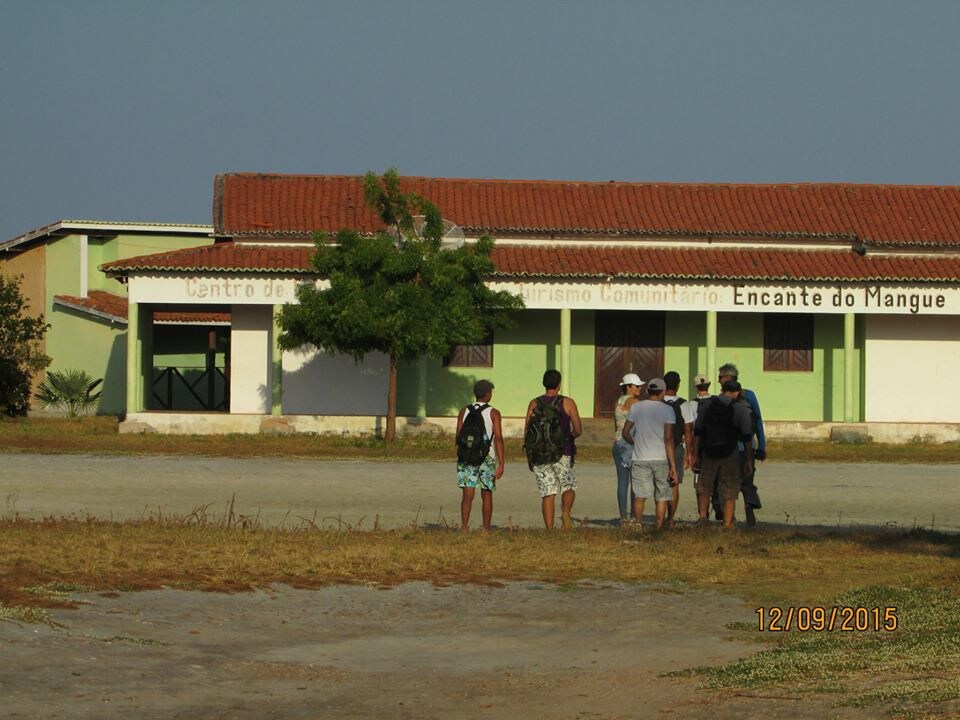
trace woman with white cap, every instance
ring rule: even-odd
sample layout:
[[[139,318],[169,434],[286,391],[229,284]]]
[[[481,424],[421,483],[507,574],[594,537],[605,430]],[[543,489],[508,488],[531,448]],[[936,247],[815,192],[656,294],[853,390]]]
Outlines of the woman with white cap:
[[[629,373],[622,378],[621,387],[621,395],[614,408],[614,418],[616,435],[612,450],[617,476],[617,496],[621,526],[630,522],[632,504],[630,495],[632,446],[623,439],[622,434],[623,427],[631,407],[638,399],[641,394],[644,383],[635,373]]]

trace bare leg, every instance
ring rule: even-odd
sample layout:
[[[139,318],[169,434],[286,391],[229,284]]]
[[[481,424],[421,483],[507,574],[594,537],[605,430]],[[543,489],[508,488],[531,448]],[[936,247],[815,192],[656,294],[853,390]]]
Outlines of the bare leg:
[[[561,515],[562,525],[564,529],[572,529],[572,524],[571,514],[576,494],[575,490],[566,490],[561,495]]]
[[[669,503],[668,501],[661,501],[655,503],[655,527],[659,529],[663,528],[667,516]]]
[[[703,494],[697,495],[698,513],[698,518],[701,523],[709,523],[709,515],[711,503],[711,496]]]
[[[469,526],[470,515],[475,494],[475,488],[464,487],[463,489],[461,504],[461,530],[467,530]]]
[[[489,531],[491,528],[492,513],[493,507],[493,494],[491,490],[481,489],[483,528]]]
[[[553,529],[554,525],[555,505],[556,494],[553,495],[549,495],[542,498],[542,513],[546,529]]]
[[[672,496],[669,505],[666,520],[668,526],[672,527],[679,502],[680,495],[679,484],[672,487]]]
[[[725,500],[723,506],[723,527],[728,529],[733,527],[733,523],[736,501],[735,499],[733,500]]]
[[[633,515],[638,525],[641,525],[643,516],[645,502],[645,498],[635,496],[633,503]]]

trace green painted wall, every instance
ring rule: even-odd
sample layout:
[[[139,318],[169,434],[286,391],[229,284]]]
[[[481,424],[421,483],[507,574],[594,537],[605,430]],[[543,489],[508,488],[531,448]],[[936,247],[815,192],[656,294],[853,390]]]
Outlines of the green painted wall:
[[[705,344],[706,322],[704,313],[688,312],[666,313],[665,319],[664,348],[664,373],[673,370],[681,375],[681,386],[678,394],[684,397],[691,397],[697,393],[692,385],[693,377],[700,372],[705,370],[706,363]]]
[[[489,379],[495,384],[494,403],[506,417],[522,417],[531,398],[542,392],[542,378],[544,370],[560,367],[560,314],[558,310],[527,310],[520,315],[516,327],[495,333],[493,368],[444,368],[439,360],[428,360],[427,414],[431,416],[454,416],[462,406],[473,399],[472,388],[474,381],[483,378]],[[594,385],[594,313],[590,311],[573,311],[571,321],[571,377],[563,381],[562,392],[575,398],[582,415],[592,417]],[[398,411],[400,415],[416,415],[420,380],[418,368],[415,364],[400,368],[398,376]]]
[[[809,372],[763,372],[763,328],[762,315],[725,313],[718,316],[718,337],[717,360],[718,366],[728,362],[737,364],[742,384],[757,392],[765,420],[843,422],[843,315],[818,315],[814,321],[814,345],[813,370]],[[859,421],[862,417],[862,378],[863,334],[861,322],[857,328],[854,363],[855,371],[854,395],[855,419]],[[698,359],[705,364],[705,354],[701,352]]]
[[[718,317],[717,366],[731,361],[739,367],[742,382],[757,393],[766,420],[843,421],[843,316],[825,314],[814,319],[814,368],[812,372],[763,372],[763,315],[724,313]],[[516,328],[496,333],[493,368],[443,368],[439,361],[428,361],[427,415],[452,416],[472,397],[472,383],[486,377],[495,383],[494,402],[506,416],[523,416],[530,398],[538,392],[543,370],[559,365],[559,311],[526,310]],[[666,314],[664,358],[664,371],[675,370],[682,376],[681,395],[693,396],[692,377],[706,369],[706,320],[703,312],[675,312]],[[564,382],[564,393],[570,393],[577,401],[584,418],[594,416],[594,314],[590,311],[572,312],[572,383]],[[420,379],[417,365],[400,368],[398,406],[400,415],[416,415]],[[857,322],[855,369],[855,404],[857,421],[862,417],[863,351],[863,320]]]
[[[101,403],[99,409],[100,414],[117,414],[125,410],[126,366],[126,326],[54,305],[54,295],[80,295],[81,241],[79,234],[49,240],[46,249],[46,293],[44,310],[51,326],[46,339],[46,352],[52,359],[50,370],[82,369],[95,378],[103,378]],[[98,268],[100,263],[168,250],[193,247],[210,243],[211,239],[201,236],[187,237],[160,235],[151,236],[119,235],[108,239],[92,237],[88,239],[88,260],[87,279],[89,290],[104,290],[120,295],[126,295],[126,286],[105,276]],[[204,341],[199,350],[199,364],[203,364]]]

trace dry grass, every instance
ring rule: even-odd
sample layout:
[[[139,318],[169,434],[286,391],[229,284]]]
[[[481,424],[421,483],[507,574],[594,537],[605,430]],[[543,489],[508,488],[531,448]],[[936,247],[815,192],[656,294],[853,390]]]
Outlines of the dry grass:
[[[391,445],[377,438],[324,435],[267,436],[259,435],[119,435],[116,417],[92,417],[74,419],[56,418],[0,419],[0,452],[24,452],[49,454],[90,453],[111,455],[134,454],[166,454],[221,457],[280,457],[326,459],[352,459],[398,461],[452,461],[456,455],[450,436],[427,436],[404,438]],[[876,463],[918,463],[927,464],[960,463],[960,443],[896,445],[873,444],[843,445],[826,442],[807,442],[789,443],[773,441],[767,445],[771,462]],[[610,446],[590,446],[580,445],[578,459],[583,462],[609,462]],[[511,438],[506,443],[508,459],[513,462],[523,462],[521,439]]]
[[[802,700],[805,693],[837,693],[838,703],[891,708],[905,718],[917,711],[941,713],[959,700],[960,645],[957,616],[960,604],[960,537],[921,530],[819,531],[808,529],[721,532],[717,529],[688,527],[662,533],[580,528],[570,532],[516,529],[485,533],[410,528],[390,531],[321,530],[306,520],[298,528],[265,528],[230,515],[214,519],[201,507],[191,515],[118,523],[69,519],[0,520],[0,621],[51,622],[44,607],[71,606],[70,593],[97,591],[110,595],[120,591],[165,587],[234,592],[281,583],[304,589],[345,582],[387,587],[406,581],[495,584],[508,580],[532,579],[563,584],[586,580],[654,583],[665,589],[698,588],[730,593],[759,606],[834,605],[897,606],[900,629],[895,633],[794,633],[758,635],[754,625],[739,623],[729,630],[776,643],[753,657],[723,667],[692,670],[711,688],[772,688]]]
[[[519,578],[565,583],[588,579],[672,583],[732,593],[758,603],[823,603],[851,588],[877,584],[943,588],[960,595],[960,537],[922,531],[866,531],[823,533],[810,530],[721,531],[691,528],[639,535],[617,530],[581,529],[566,533],[517,529],[486,534],[412,529],[362,532],[319,530],[307,523],[298,529],[238,528],[197,517],[121,523],[68,520],[27,521],[18,519],[0,520],[0,604],[41,605],[64,600],[27,592],[28,588],[54,584],[92,587],[105,591],[173,586],[218,591],[237,591],[279,583],[306,588],[345,582],[388,586],[413,579],[443,584],[462,582],[487,583]]]

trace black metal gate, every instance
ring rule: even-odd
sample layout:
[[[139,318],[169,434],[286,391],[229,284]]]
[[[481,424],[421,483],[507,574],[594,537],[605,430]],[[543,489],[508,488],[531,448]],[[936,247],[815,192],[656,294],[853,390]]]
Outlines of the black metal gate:
[[[199,367],[189,368],[166,367],[156,369],[152,390],[153,399],[161,410],[196,410],[225,412],[229,410],[229,382],[226,374],[218,367],[203,368]]]

